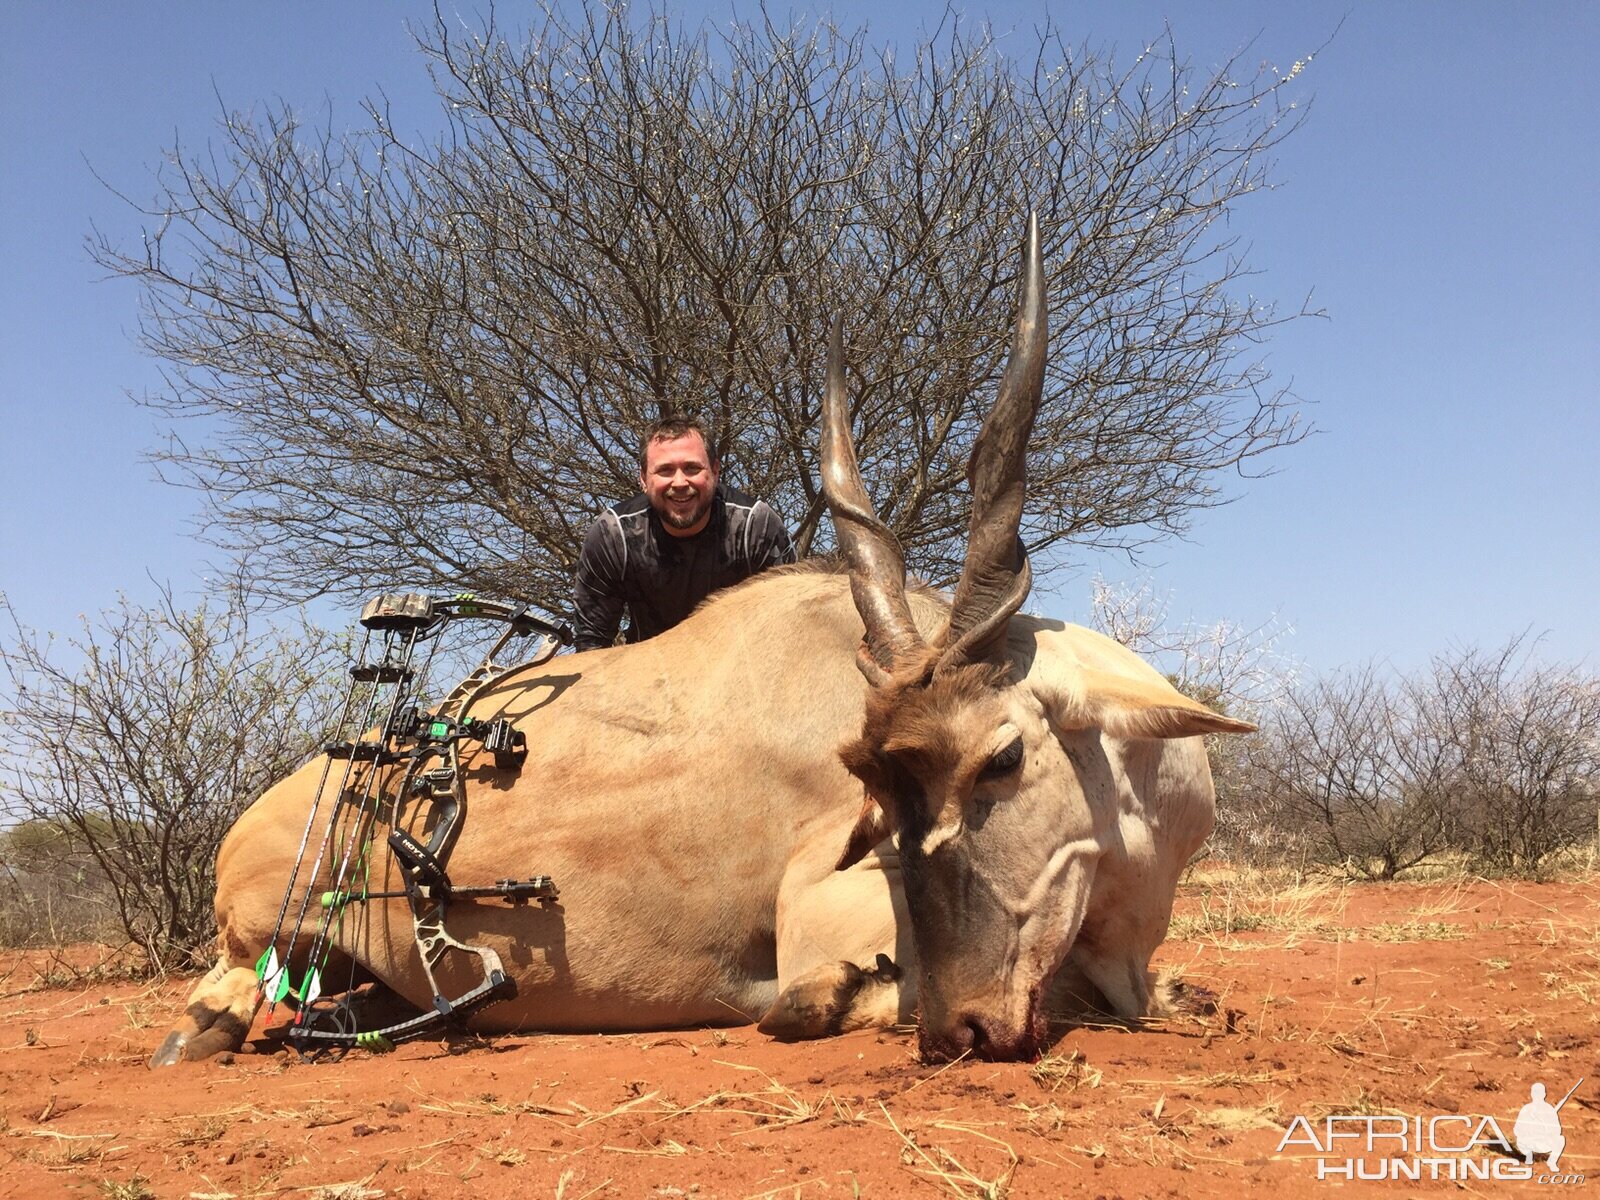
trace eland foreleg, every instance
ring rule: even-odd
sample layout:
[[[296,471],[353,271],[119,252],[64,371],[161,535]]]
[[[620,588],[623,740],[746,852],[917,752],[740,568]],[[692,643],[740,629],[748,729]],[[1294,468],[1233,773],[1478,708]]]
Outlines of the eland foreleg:
[[[783,1041],[825,1037],[865,1028],[883,1028],[914,1022],[916,1009],[915,964],[897,859],[887,845],[842,872],[833,869],[842,839],[823,837],[811,853],[801,853],[786,873],[779,899],[777,927],[778,998],[759,1023],[760,1031]]]
[[[248,966],[232,965],[225,953],[191,993],[183,1016],[149,1059],[150,1067],[170,1066],[180,1061],[198,1061],[222,1052],[240,1049],[259,1009],[261,999],[254,970]]]

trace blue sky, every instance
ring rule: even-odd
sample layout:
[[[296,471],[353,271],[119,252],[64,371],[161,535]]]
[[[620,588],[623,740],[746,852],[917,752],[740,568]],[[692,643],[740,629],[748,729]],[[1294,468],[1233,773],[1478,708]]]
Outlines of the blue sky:
[[[1600,99],[1592,57],[1600,41],[1600,5],[1167,3],[957,5],[1023,37],[1047,10],[1070,34],[1134,51],[1169,20],[1180,48],[1203,70],[1249,43],[1247,58],[1285,67],[1334,37],[1306,71],[1311,119],[1280,153],[1280,189],[1242,205],[1232,226],[1250,245],[1258,294],[1293,308],[1307,293],[1329,316],[1282,329],[1265,349],[1271,367],[1303,397],[1320,434],[1277,458],[1275,476],[1231,484],[1232,504],[1200,516],[1188,542],[1160,545],[1134,567],[1121,558],[1097,561],[1037,603],[1070,620],[1087,611],[1088,572],[1153,581],[1179,618],[1261,620],[1275,613],[1297,630],[1288,649],[1316,670],[1377,656],[1405,668],[1454,643],[1494,643],[1531,627],[1549,657],[1600,663],[1594,519],[1600,504],[1596,379],[1600,377],[1600,157],[1593,121]],[[402,129],[429,127],[435,102],[404,22],[429,19],[416,3],[65,5],[14,0],[0,9],[0,461],[0,585],[30,625],[63,630],[122,591],[149,600],[159,580],[193,591],[213,553],[194,540],[195,496],[157,481],[141,456],[161,435],[155,417],[126,398],[160,386],[159,366],[135,347],[136,285],[100,279],[82,244],[92,225],[137,243],[137,222],[94,173],[137,200],[153,194],[150,173],[174,138],[198,148],[211,136],[220,108],[276,99],[356,125],[359,99],[382,87]],[[910,39],[924,10],[835,6],[840,24],[869,23],[875,42]],[[687,21],[729,8],[674,6]]]

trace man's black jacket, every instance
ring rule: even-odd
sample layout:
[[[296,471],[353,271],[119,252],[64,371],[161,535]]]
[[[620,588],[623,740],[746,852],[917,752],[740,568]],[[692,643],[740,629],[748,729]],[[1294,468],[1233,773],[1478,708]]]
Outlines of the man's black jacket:
[[[707,596],[771,566],[795,561],[795,548],[780,518],[765,502],[720,484],[714,493],[709,524],[697,534],[683,539],[666,531],[644,492],[605,510],[588,528],[578,563],[575,582],[576,648],[580,651],[613,644],[625,606],[631,621],[625,638],[630,643],[650,638],[679,623]]]

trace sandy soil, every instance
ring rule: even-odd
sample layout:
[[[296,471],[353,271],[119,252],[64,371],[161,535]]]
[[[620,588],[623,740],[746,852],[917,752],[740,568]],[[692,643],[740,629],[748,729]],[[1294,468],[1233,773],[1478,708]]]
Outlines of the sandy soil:
[[[824,1043],[778,1046],[748,1028],[617,1036],[526,1036],[460,1046],[416,1043],[381,1058],[357,1051],[338,1064],[301,1064],[260,1041],[230,1060],[151,1073],[143,1063],[181,1007],[190,983],[44,986],[38,956],[0,955],[0,1196],[315,1197],[325,1200],[482,1196],[595,1197],[1204,1197],[1311,1194],[1347,1183],[1318,1179],[1318,1152],[1305,1141],[1277,1150],[1297,1114],[1311,1118],[1320,1139],[1327,1114],[1379,1114],[1492,1116],[1508,1135],[1533,1082],[1545,1082],[1552,1102],[1586,1076],[1560,1115],[1567,1142],[1560,1172],[1600,1176],[1600,883],[1266,888],[1221,877],[1184,889],[1173,934],[1158,962],[1218,994],[1217,1014],[1146,1029],[1067,1028],[1040,1063],[919,1065],[910,1032],[852,1035]],[[1538,1185],[1491,1180],[1355,1183],[1356,1191],[1398,1196],[1458,1189],[1481,1195]],[[1327,1158],[1378,1170],[1397,1150],[1392,1139],[1369,1154],[1357,1140]],[[1466,1140],[1463,1122],[1439,1126],[1440,1147]],[[1493,1165],[1481,1146],[1459,1157]]]

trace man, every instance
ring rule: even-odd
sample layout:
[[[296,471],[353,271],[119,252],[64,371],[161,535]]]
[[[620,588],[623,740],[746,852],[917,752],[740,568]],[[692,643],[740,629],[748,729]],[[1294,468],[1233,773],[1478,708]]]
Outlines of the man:
[[[704,427],[696,418],[674,417],[658,421],[645,431],[640,460],[640,494],[603,512],[587,530],[576,573],[577,651],[613,645],[625,607],[631,620],[625,640],[635,642],[650,638],[679,623],[708,595],[769,567],[795,561],[795,548],[779,516],[764,502],[719,485],[719,463],[712,454]]]

